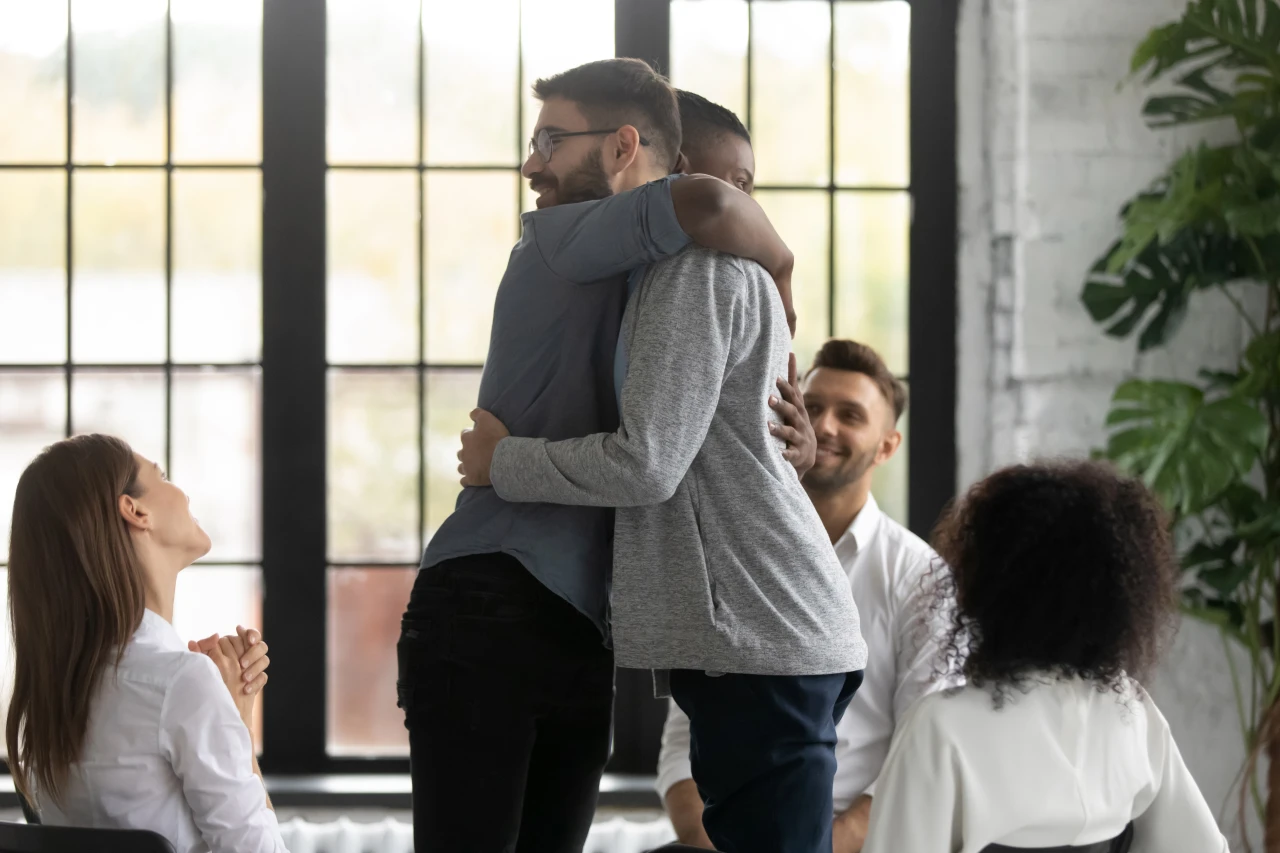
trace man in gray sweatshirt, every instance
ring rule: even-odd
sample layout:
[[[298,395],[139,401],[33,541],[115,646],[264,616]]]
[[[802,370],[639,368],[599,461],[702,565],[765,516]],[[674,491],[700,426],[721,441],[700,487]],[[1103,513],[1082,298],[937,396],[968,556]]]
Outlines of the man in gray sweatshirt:
[[[668,691],[690,718],[692,773],[705,802],[704,826],[718,849],[732,853],[830,853],[835,726],[859,684],[867,657],[850,588],[820,520],[769,428],[768,398],[786,369],[791,343],[782,304],[767,272],[753,262],[693,246],[650,267],[628,301],[621,330],[621,424],[615,432],[557,441],[509,436],[503,424],[485,410],[473,411],[474,429],[464,435],[460,469],[468,486],[491,485],[504,501],[616,507],[611,620],[617,665],[653,669],[660,694]]]
[[[454,513],[431,539],[402,622],[397,690],[409,735],[416,848],[454,853],[576,853],[582,849],[595,809],[602,771],[609,756],[614,683],[607,608],[614,511],[598,507],[506,502],[490,488],[464,489]],[[614,359],[632,270],[677,254],[689,241],[759,260],[786,293],[792,257],[757,204],[727,183],[704,176],[666,177],[677,164],[681,134],[676,98],[668,83],[638,59],[594,62],[538,82],[534,88],[542,104],[523,172],[538,195],[538,211],[524,214],[521,240],[512,251],[495,301],[493,329],[478,404],[504,420],[514,434],[556,440],[613,430],[618,426]]]

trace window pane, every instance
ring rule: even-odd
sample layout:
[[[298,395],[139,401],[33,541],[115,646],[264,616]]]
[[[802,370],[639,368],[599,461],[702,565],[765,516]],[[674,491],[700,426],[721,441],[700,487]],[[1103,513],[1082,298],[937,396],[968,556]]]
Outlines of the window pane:
[[[794,305],[797,315],[797,329],[793,345],[801,372],[807,368],[816,352],[829,336],[829,195],[822,191],[757,191],[755,196],[796,259],[792,283]]]
[[[414,164],[418,162],[418,116],[417,73],[419,6],[414,0],[328,0],[328,58],[327,62],[328,160],[334,163],[391,163]]]
[[[419,360],[417,246],[418,201],[417,172],[408,170],[392,172],[330,172],[328,180],[328,359],[336,363],[415,363]]]
[[[77,362],[124,363],[163,362],[165,358],[165,173],[160,170],[82,170],[73,174],[73,223],[72,356]]]
[[[74,99],[73,151],[75,162],[108,163],[160,163],[165,161],[165,76],[166,0],[72,0]]]
[[[175,370],[172,379],[172,420],[170,477],[190,496],[192,507],[214,544],[208,559],[229,561],[258,560],[261,553],[261,371],[254,368],[241,370]]]
[[[425,239],[427,297],[425,302],[428,363],[481,364],[486,357],[492,320],[492,304],[513,246],[518,237],[517,173],[428,172],[425,177],[426,207]]]
[[[742,121],[746,122],[746,60],[748,44],[748,5],[746,0],[674,0],[671,4],[671,61],[672,81],[677,87],[696,93],[733,111]]]
[[[528,181],[522,181],[522,200],[521,213],[528,212],[536,210],[536,203],[537,195],[530,187]]]
[[[878,351],[890,369],[901,374],[908,370],[908,248],[910,197],[905,193],[871,193],[841,192],[837,195],[836,224],[836,334],[866,343]]]
[[[829,181],[829,96],[830,4],[813,0],[794,0],[783,3],[752,3],[752,132],[757,164],[757,184],[803,184],[826,185]]]
[[[405,610],[416,575],[417,569],[343,569],[328,569],[328,647],[327,664],[328,728],[327,743],[330,754],[383,755],[408,755],[408,742],[403,713],[396,703],[397,651],[401,617]]]
[[[63,170],[0,171],[0,230],[0,363],[62,363],[66,358],[65,188],[66,174]]]
[[[453,510],[460,491],[457,454],[460,447],[460,432],[471,425],[469,414],[477,405],[481,369],[471,370],[428,370],[424,377],[424,392],[426,396],[426,435],[424,440],[427,470],[427,491],[424,523],[426,539],[430,539]]]
[[[60,371],[26,371],[22,372],[0,372],[0,543],[4,544],[2,560],[8,560],[8,544],[14,496],[18,480],[25,468],[44,447],[63,438],[66,422],[66,388],[64,374]]]
[[[262,441],[261,370],[254,368],[243,370],[175,370],[173,376],[173,444],[169,475],[191,498],[191,506],[214,545],[209,560],[257,560],[262,554]]]
[[[523,138],[531,137],[540,106],[529,89],[537,79],[553,75],[594,60],[614,58],[614,3],[602,0],[522,0],[522,43],[525,92]]]
[[[258,170],[226,171],[174,170],[172,178],[173,220],[172,357],[177,362],[233,362],[258,361],[261,350],[261,234],[262,200],[261,174]]]
[[[425,41],[426,121],[426,159],[431,164],[519,165],[523,140],[517,139],[519,0],[489,0],[462,4],[456,0],[425,0],[423,7],[423,33]]]
[[[370,560],[416,562],[420,558],[418,492],[419,462],[417,372],[411,370],[392,372],[330,370],[329,377],[328,432],[328,548],[331,561]]]
[[[116,436],[128,442],[135,451],[163,466],[166,462],[165,417],[165,378],[162,370],[120,372],[81,370],[74,372],[72,383],[72,428],[75,434],[102,433]]]
[[[909,438],[910,407],[897,425],[903,436],[903,441],[894,457],[873,473],[873,492],[880,507],[893,519],[903,525],[907,524],[908,506]]]
[[[171,0],[173,27],[173,160],[189,162],[256,162],[261,159],[262,65],[261,36],[262,0]]]
[[[235,635],[237,625],[262,630],[262,592],[261,569],[255,566],[234,567],[230,566],[208,567],[193,566],[183,570],[178,576],[174,610],[174,628],[184,641],[204,639],[214,634]],[[264,697],[270,693],[269,687],[259,697],[255,710],[253,725],[254,742],[260,753],[262,746],[262,709]],[[271,638],[263,637],[269,647]]]
[[[907,186],[908,174],[909,57],[910,5],[904,0],[861,0],[857,2],[838,2],[835,7],[836,39],[837,182],[846,185],[879,186]]]
[[[27,0],[0,0],[0,116],[22,118],[0,122],[0,162],[17,163],[62,162],[66,159],[66,54],[67,8],[65,3]]]

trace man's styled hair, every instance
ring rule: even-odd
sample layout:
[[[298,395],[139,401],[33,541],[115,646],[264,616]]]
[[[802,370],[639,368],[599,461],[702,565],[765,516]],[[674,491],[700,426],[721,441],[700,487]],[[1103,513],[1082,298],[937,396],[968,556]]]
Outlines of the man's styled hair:
[[[683,147],[687,150],[703,150],[719,141],[725,133],[737,136],[751,144],[751,136],[747,129],[733,112],[695,93],[683,90],[676,90],[683,135]]]
[[[652,147],[656,164],[667,172],[675,168],[682,141],[681,124],[674,88],[648,64],[638,59],[616,58],[588,63],[548,78],[537,80],[533,87],[534,96],[541,101],[559,97],[575,103],[595,129],[607,129],[628,125],[633,125]]]
[[[818,368],[824,368],[861,373],[869,377],[877,386],[886,400],[893,406],[895,424],[907,408],[908,396],[906,387],[893,375],[877,352],[869,346],[855,341],[844,339],[831,339],[825,343],[815,356],[810,372]]]

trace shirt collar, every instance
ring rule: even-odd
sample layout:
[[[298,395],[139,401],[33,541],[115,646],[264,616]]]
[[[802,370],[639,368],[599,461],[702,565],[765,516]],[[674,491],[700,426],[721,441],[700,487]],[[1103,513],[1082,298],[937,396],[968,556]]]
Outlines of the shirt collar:
[[[187,647],[171,624],[158,614],[149,609],[144,609],[143,618],[134,635],[134,640],[142,644],[157,647],[169,651],[186,651]]]
[[[847,542],[851,544],[855,552],[868,547],[876,532],[883,514],[874,496],[869,493],[865,504],[837,543],[837,546]]]

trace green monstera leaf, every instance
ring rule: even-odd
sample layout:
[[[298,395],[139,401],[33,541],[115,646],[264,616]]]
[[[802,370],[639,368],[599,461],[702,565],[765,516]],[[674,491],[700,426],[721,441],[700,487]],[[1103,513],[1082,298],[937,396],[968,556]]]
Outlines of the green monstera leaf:
[[[1239,395],[1254,398],[1268,398],[1280,392],[1280,330],[1274,330],[1255,337],[1247,347],[1243,358],[1241,371],[1237,376],[1235,388]]]
[[[1186,229],[1179,232],[1167,243],[1152,239],[1132,258],[1115,271],[1111,269],[1116,255],[1125,251],[1124,243],[1118,243],[1093,266],[1080,297],[1094,322],[1106,324],[1106,335],[1122,338],[1129,336],[1140,326],[1139,351],[1145,351],[1165,343],[1175,334],[1185,316],[1190,296],[1195,291],[1222,285],[1246,277],[1251,270],[1246,247],[1231,235],[1206,229]]]
[[[1251,470],[1263,451],[1269,429],[1264,417],[1252,403],[1230,396],[1208,402],[1200,388],[1177,382],[1133,380],[1120,385],[1114,396],[1106,424],[1114,429],[1106,447],[1106,456],[1124,469],[1140,477],[1164,499],[1166,504],[1184,516],[1199,512],[1221,496],[1238,479]]]

